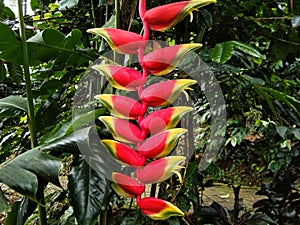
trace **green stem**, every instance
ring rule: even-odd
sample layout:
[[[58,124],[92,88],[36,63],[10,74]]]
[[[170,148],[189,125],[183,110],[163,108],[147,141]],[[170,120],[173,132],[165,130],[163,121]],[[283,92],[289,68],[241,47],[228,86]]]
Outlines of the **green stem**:
[[[42,225],[47,225],[47,218],[45,206],[44,195],[42,190],[42,192],[41,201],[38,206],[39,217],[40,223]]]
[[[95,11],[94,2],[95,1],[91,0],[91,8],[93,23],[93,27],[96,28],[96,20]],[[98,49],[98,42],[97,41],[93,42],[95,43],[95,49]]]
[[[25,81],[26,86],[27,100],[29,119],[30,121],[29,126],[31,138],[31,147],[33,148],[37,146],[36,125],[35,117],[33,100],[32,91],[32,87],[30,78],[29,65],[29,59],[27,46],[25,30],[24,18],[22,8],[22,1],[18,0],[18,6],[19,18],[20,30],[19,30],[21,41],[22,49],[23,65]]]
[[[115,28],[120,28],[120,15],[121,17],[120,10],[120,0],[115,0]]]
[[[28,110],[29,120],[29,126],[31,143],[31,147],[33,148],[37,146],[37,135],[35,115],[34,108],[33,100],[32,87],[30,75],[29,64],[29,60],[27,44],[26,39],[25,26],[22,5],[22,0],[18,0],[18,5],[19,21],[20,27],[19,31],[21,40],[22,55],[23,61],[23,67],[26,87],[27,99]],[[39,212],[40,224],[43,225],[47,225],[46,208],[45,210],[44,203],[44,196],[42,191],[42,195],[41,202],[38,207]]]

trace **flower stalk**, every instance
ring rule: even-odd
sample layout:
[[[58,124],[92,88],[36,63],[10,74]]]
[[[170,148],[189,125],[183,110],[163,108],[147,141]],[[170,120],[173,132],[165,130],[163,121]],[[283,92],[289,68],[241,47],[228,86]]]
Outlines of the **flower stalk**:
[[[113,135],[114,140],[106,139],[101,141],[109,153],[117,160],[126,166],[135,167],[135,171],[128,175],[112,172],[112,187],[118,195],[130,198],[135,198],[138,206],[144,214],[155,220],[163,220],[173,216],[183,216],[184,214],[177,206],[165,200],[152,197],[143,197],[146,184],[154,184],[165,181],[176,173],[181,184],[183,182],[180,170],[184,168],[181,164],[187,160],[185,156],[168,156],[176,147],[180,137],[186,133],[186,129],[176,127],[182,117],[194,108],[183,106],[170,107],[185,89],[190,89],[197,81],[190,79],[184,79],[170,80],[146,85],[149,74],[156,76],[163,76],[172,72],[187,53],[203,46],[197,43],[184,44],[161,48],[156,48],[150,52],[145,53],[145,49],[149,41],[149,30],[165,31],[175,25],[198,8],[214,2],[216,0],[192,0],[173,3],[147,10],[146,5],[146,0],[139,0],[139,13],[143,26],[143,35],[114,28],[94,28],[87,31],[103,37],[114,51],[123,54],[138,54],[139,63],[141,67],[141,71],[115,64],[97,65],[92,67],[104,74],[109,82],[114,88],[124,91],[135,92],[139,99],[113,94],[102,94],[95,97],[110,111],[111,115],[98,117]],[[150,108],[155,110],[150,112]]]

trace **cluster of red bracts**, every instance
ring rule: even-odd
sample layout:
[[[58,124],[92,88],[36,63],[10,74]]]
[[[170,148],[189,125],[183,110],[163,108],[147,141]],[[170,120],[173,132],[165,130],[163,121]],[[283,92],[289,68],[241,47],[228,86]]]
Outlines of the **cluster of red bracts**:
[[[216,0],[194,0],[178,2],[146,10],[146,0],[140,0],[139,11],[144,27],[144,36],[131,32],[113,28],[99,28],[89,29],[88,32],[101,36],[105,39],[113,50],[122,54],[139,54],[139,62],[142,68],[142,72],[116,64],[97,65],[92,67],[104,74],[111,85],[117,89],[128,91],[137,91],[139,100],[115,94],[102,94],[95,97],[110,111],[111,116],[101,116],[100,120],[104,123],[113,136],[114,140],[106,139],[101,141],[112,156],[125,165],[136,167],[135,178],[121,173],[112,173],[112,187],[118,195],[130,198],[136,198],[137,204],[143,213],[155,220],[165,219],[171,216],[180,216],[185,215],[180,209],[171,203],[164,200],[152,197],[142,197],[146,184],[162,182],[171,177],[174,173],[178,175],[180,182],[183,182],[179,170],[184,167],[179,165],[187,159],[183,156],[168,156],[176,146],[180,137],[187,132],[185,128],[175,128],[182,117],[194,108],[183,106],[169,107],[177,99],[181,92],[197,82],[191,79],[185,79],[169,80],[145,86],[149,73],[156,76],[162,76],[171,72],[188,52],[203,46],[199,44],[184,44],[156,49],[146,54],[144,52],[148,42],[149,29],[156,31],[164,31],[174,26],[190,13],[192,19],[192,11],[198,8],[214,2]],[[148,112],[149,107],[156,108],[156,111]]]

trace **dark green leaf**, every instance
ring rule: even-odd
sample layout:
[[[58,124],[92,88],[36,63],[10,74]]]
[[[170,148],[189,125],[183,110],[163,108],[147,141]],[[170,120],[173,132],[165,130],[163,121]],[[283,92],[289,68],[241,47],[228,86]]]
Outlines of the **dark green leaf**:
[[[283,102],[293,109],[300,117],[300,110],[299,112],[300,106],[300,101],[295,98],[294,97],[280,91],[278,91],[272,88],[266,87],[261,87],[265,90],[271,94],[275,99]]]
[[[98,216],[101,212],[105,209],[110,191],[110,187],[109,183],[104,175],[95,172],[84,159],[80,158],[76,158],[73,163],[72,168],[69,174],[69,193],[71,204],[73,207],[75,215],[79,224],[80,225],[91,225],[95,224]]]
[[[251,56],[257,58],[262,58],[264,57],[258,50],[254,48],[249,45],[239,41],[230,41],[233,45],[233,47],[238,49]]]
[[[9,78],[12,80],[13,83],[18,84],[18,85],[22,83],[23,79],[23,72],[22,68],[19,64],[13,63],[9,63],[8,61],[7,66]]]
[[[0,212],[6,211],[9,207],[8,208],[8,204],[7,200],[4,195],[2,191],[0,189]]]
[[[19,96],[14,96],[12,95],[1,99],[0,100],[0,118],[7,117],[17,117],[24,116],[27,112],[27,99]]]
[[[37,0],[31,0],[30,3],[31,8],[32,10],[41,9],[42,8],[39,1]]]
[[[19,58],[21,54],[17,54],[15,53],[20,53],[20,41],[18,38],[18,37],[14,31],[12,31],[12,29],[6,25],[0,22],[0,34],[1,32],[0,39],[0,59],[4,59],[8,61],[17,61],[16,58]]]
[[[70,134],[74,131],[80,130],[84,127],[88,125],[91,125],[95,120],[97,118],[101,115],[102,115],[106,112],[106,108],[102,108],[98,109],[89,111],[85,110],[77,110],[75,111],[73,116],[70,118],[64,123],[59,124],[53,129],[49,135],[49,138],[44,142],[46,143],[50,143],[61,138]]]
[[[0,60],[0,82],[1,82],[5,79],[6,75],[6,69],[2,60]]]
[[[32,37],[27,40],[29,56],[31,63],[32,64],[36,62],[37,61],[43,61],[41,62],[47,61],[53,57],[59,50],[59,48],[62,42],[65,38],[64,34],[63,34],[57,30],[53,29],[47,29]]]
[[[15,16],[12,10],[8,7],[4,5],[4,1],[2,0],[0,2],[0,20],[4,21],[7,20],[15,20]]]
[[[256,85],[261,86],[265,85],[265,81],[259,78],[257,78],[247,75],[243,75],[244,78],[249,81],[252,85]]]
[[[18,156],[12,160],[4,163],[0,165],[0,182],[4,183],[11,188],[24,195],[36,201],[39,201],[38,190],[39,185],[38,182],[38,178],[41,178],[46,181],[49,181],[57,185],[61,185],[59,183],[58,177],[61,166],[61,161],[55,157],[35,149],[26,152]]]
[[[45,144],[39,147],[37,147],[43,151],[50,151],[67,152],[75,154],[79,154],[78,143],[83,142],[85,142],[88,136],[87,136],[89,132],[89,128],[84,128],[76,132],[76,136],[74,133],[68,134],[64,136],[58,138],[54,138],[49,141],[45,142]]]
[[[29,216],[33,213],[37,205],[37,203],[32,201],[29,199],[25,197],[21,198],[23,199],[17,201],[11,206],[11,210],[8,212],[7,216],[6,225],[24,225]]]
[[[255,223],[248,223],[248,222],[244,224],[260,224],[257,222],[261,221],[266,222],[266,225],[272,225],[272,224],[276,225],[277,223],[268,216],[264,214],[260,213],[256,213],[254,214],[247,219],[247,221],[252,221]]]
[[[276,129],[277,133],[284,139],[286,138],[287,130],[288,132],[288,127],[282,126],[277,126]]]
[[[80,30],[76,29],[74,29],[67,35],[63,43],[63,48],[73,50],[75,50],[77,45],[79,44],[82,34]],[[78,55],[70,53],[71,52],[61,52],[56,59],[56,63],[64,63],[68,65],[69,66],[76,65],[78,61]]]
[[[119,220],[117,224],[122,225],[142,225],[141,214],[136,210],[126,210],[123,214]]]
[[[210,58],[215,62],[224,64],[225,63],[232,57],[233,53],[233,44],[230,42],[222,42],[224,43],[217,44],[214,49],[213,48],[210,54]]]

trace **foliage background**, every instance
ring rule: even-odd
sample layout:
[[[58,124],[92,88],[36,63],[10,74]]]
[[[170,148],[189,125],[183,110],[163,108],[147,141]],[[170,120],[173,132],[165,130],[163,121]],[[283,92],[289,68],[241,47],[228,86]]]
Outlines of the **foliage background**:
[[[93,139],[81,140],[78,135],[74,136],[73,131],[79,129],[86,136],[91,133],[89,116],[84,116],[86,111],[75,120],[72,120],[73,99],[79,82],[92,62],[110,49],[103,40],[87,34],[86,30],[91,27],[114,26],[139,33],[142,27],[136,10],[137,0],[123,0],[118,14],[115,9],[115,2],[102,0],[96,1],[79,0],[45,1],[32,0],[30,4],[35,14],[25,17],[35,115],[37,122],[38,147],[31,150],[28,125],[28,110],[26,104],[26,93],[21,54],[17,17],[1,0],[0,5],[0,121],[0,182],[4,183],[22,195],[20,199],[9,206],[5,197],[5,188],[1,184],[0,201],[0,209],[7,212],[7,224],[35,224],[38,220],[36,205],[46,200],[48,224],[55,224],[88,224],[111,224],[112,213],[116,224],[147,224],[152,223],[135,211],[135,207],[124,199],[119,198],[110,190],[108,181],[100,174],[93,171],[81,156],[76,143],[81,142],[93,148]],[[201,42],[205,46],[197,53],[209,65],[219,82],[226,100],[227,120],[226,141],[215,162],[205,172],[198,172],[197,166],[210,131],[208,105],[202,92],[196,89],[191,93],[197,106],[197,118],[200,125],[195,154],[188,165],[185,175],[185,181],[182,186],[173,179],[157,187],[159,194],[167,198],[176,198],[175,202],[186,212],[191,208],[195,209],[194,214],[185,217],[191,224],[206,215],[201,209],[200,192],[213,181],[233,185],[261,186],[261,193],[270,198],[269,202],[258,203],[255,207],[278,223],[288,221],[292,224],[299,222],[299,180],[300,100],[300,1],[246,0],[220,0],[215,4],[193,12],[193,22],[188,17],[174,28],[164,33],[156,32],[151,33],[151,38],[173,43]],[[103,137],[107,134],[103,126],[96,118],[100,115],[107,113],[105,109],[91,101],[92,105],[97,108],[95,117],[99,135]],[[83,102],[93,98],[88,89],[79,94]],[[153,1],[148,2],[149,8],[175,1]],[[164,224],[185,224],[181,219],[172,218]],[[91,90],[98,83],[86,81]],[[229,222],[233,224],[239,219],[234,218]],[[215,224],[228,224],[216,220]]]

